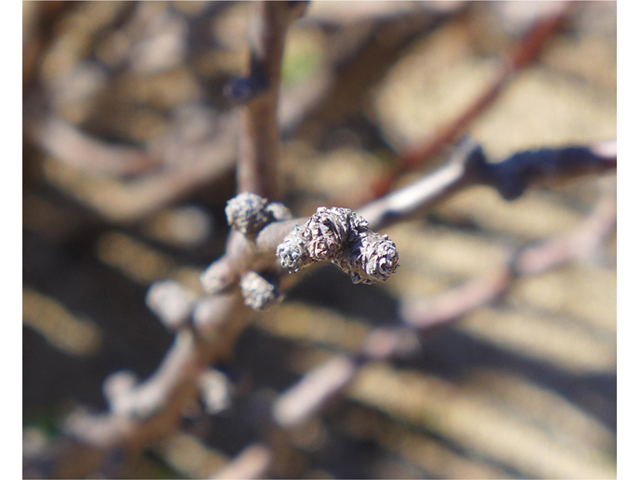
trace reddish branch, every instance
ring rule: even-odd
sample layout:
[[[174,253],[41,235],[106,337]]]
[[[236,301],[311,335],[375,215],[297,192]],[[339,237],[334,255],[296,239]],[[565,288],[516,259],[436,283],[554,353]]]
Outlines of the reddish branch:
[[[531,62],[537,55],[544,44],[565,20],[573,7],[572,2],[563,2],[562,7],[549,16],[545,16],[536,23],[503,62],[492,84],[484,91],[458,116],[450,122],[443,125],[423,143],[403,152],[393,169],[373,187],[373,198],[378,198],[388,193],[394,180],[401,174],[415,169],[447,145],[461,137],[472,121],[488,107],[517,72]]]

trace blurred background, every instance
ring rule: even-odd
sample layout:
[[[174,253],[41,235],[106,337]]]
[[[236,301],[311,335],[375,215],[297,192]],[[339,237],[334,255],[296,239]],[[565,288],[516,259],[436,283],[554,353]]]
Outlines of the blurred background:
[[[296,285],[279,308],[259,315],[238,339],[231,362],[216,366],[231,384],[229,401],[214,415],[195,411],[175,437],[150,446],[126,474],[133,478],[202,478],[212,475],[251,442],[266,442],[274,455],[267,476],[279,478],[610,478],[616,476],[616,243],[615,234],[591,257],[540,275],[518,280],[500,302],[482,307],[424,340],[418,352],[401,361],[367,364],[344,394],[302,427],[265,436],[261,418],[269,401],[335,352],[357,353],[366,334],[377,326],[400,324],[403,304],[435,296],[502,265],[507,252],[574,230],[589,214],[603,189],[616,188],[615,173],[534,189],[510,204],[488,187],[471,187],[419,218],[385,230],[398,247],[401,267],[387,283],[374,286],[354,285],[333,266],[317,269]],[[23,456],[25,477],[49,477],[50,463],[43,452],[62,439],[61,420],[76,408],[105,411],[102,383],[109,374],[127,368],[143,380],[153,372],[174,339],[144,303],[147,290],[154,281],[172,279],[200,294],[199,273],[223,253],[228,229],[224,216],[225,202],[235,194],[234,168],[239,130],[238,111],[223,95],[224,86],[248,65],[247,28],[253,2],[23,2],[24,157],[23,162]],[[281,164],[286,203],[298,217],[311,214],[318,205],[359,206],[402,153],[454,119],[492,83],[508,55],[538,19],[559,2],[380,2],[313,2],[288,33],[279,114],[282,136]],[[520,150],[591,143],[616,137],[616,2],[577,2],[562,26],[551,35],[535,61],[518,72],[467,130],[497,162]],[[445,148],[416,171],[395,178],[395,189],[440,166],[451,151]]]

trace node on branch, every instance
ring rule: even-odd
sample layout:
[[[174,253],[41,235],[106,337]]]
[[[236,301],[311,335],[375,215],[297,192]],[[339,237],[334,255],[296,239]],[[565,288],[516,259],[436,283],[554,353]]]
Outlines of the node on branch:
[[[246,237],[253,240],[262,229],[268,224],[274,221],[280,221],[293,218],[291,213],[287,207],[282,204],[277,202],[269,203],[267,199],[253,193],[247,192],[243,192],[228,201],[225,210],[228,223],[231,227],[241,233]]]

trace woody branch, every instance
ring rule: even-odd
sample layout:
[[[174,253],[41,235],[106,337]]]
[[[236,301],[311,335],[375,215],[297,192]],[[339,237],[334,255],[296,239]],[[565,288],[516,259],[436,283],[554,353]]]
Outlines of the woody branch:
[[[276,399],[273,405],[273,416],[278,425],[284,428],[295,427],[314,416],[328,400],[340,394],[355,378],[364,364],[370,361],[386,361],[407,355],[418,347],[420,337],[454,322],[480,306],[488,304],[504,295],[518,278],[540,274],[573,260],[593,255],[616,226],[616,198],[615,189],[604,192],[590,215],[573,231],[514,253],[506,263],[501,267],[431,299],[419,301],[405,307],[401,315],[405,326],[374,329],[364,340],[362,350],[358,356],[336,355],[319,366],[306,373],[300,380]]]

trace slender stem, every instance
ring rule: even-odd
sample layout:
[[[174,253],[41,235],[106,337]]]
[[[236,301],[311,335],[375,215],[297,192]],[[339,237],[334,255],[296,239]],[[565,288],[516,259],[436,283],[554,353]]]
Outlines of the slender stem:
[[[277,168],[279,155],[279,131],[277,119],[277,110],[283,54],[287,31],[290,24],[301,11],[289,2],[275,1],[264,1],[257,4],[254,18],[250,25],[249,39],[250,61],[248,74],[244,80],[242,86],[250,91],[244,93],[250,98],[242,110],[242,133],[238,163],[237,180],[238,192],[252,192],[274,201],[281,198],[281,186]]]

